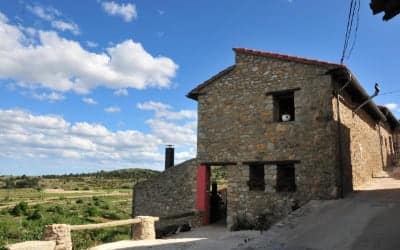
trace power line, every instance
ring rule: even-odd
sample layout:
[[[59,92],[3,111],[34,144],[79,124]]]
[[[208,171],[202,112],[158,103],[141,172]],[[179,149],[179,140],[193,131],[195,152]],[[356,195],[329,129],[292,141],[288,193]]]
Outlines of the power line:
[[[349,10],[346,27],[345,37],[344,42],[341,59],[340,62],[342,65],[345,58],[349,58],[354,48],[356,42],[359,23],[359,15],[360,5],[360,0],[351,0]],[[350,50],[348,50],[350,40],[352,40],[352,44],[350,48]],[[354,34],[353,31],[353,26],[354,28]],[[353,40],[352,37],[352,33],[353,35]]]
[[[380,94],[380,96],[385,95],[400,94],[400,90],[397,90],[393,91],[387,92]]]

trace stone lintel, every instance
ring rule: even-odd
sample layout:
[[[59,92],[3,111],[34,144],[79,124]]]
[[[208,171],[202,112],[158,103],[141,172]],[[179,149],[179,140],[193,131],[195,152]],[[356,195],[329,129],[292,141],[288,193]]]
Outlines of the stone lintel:
[[[289,93],[300,90],[302,88],[298,87],[297,88],[283,89],[285,90],[269,91],[264,94],[268,96],[271,95],[281,95]]]
[[[276,160],[274,161],[247,161],[243,162],[244,165],[255,164],[271,165],[286,164],[298,164],[302,162],[299,160]]]

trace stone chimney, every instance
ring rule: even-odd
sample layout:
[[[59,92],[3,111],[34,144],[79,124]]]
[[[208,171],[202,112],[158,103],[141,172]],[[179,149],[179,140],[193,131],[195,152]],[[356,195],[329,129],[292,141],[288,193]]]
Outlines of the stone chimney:
[[[174,166],[174,149],[173,145],[167,145],[165,151],[165,170],[167,170],[169,168]]]

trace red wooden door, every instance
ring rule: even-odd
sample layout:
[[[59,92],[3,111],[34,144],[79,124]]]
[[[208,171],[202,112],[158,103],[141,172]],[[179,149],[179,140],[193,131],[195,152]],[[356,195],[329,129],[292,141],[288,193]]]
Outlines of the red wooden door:
[[[197,193],[196,206],[197,210],[198,210],[203,213],[203,222],[202,220],[203,225],[209,224],[210,214],[210,209],[209,211],[210,203],[209,205],[210,200],[209,198],[210,176],[210,167],[205,165],[199,165],[197,168]]]

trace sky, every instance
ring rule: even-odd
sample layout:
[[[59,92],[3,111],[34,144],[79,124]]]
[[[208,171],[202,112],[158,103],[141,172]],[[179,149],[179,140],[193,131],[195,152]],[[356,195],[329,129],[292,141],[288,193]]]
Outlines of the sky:
[[[60,0],[56,1],[0,0],[0,175],[35,175],[91,172],[124,168],[146,168],[162,170],[164,165],[164,149],[166,144],[174,144],[176,163],[196,156],[197,103],[184,96],[194,87],[234,63],[233,46],[280,53],[334,62],[340,62],[350,1],[276,0],[253,0],[249,1],[229,0],[180,1],[176,0],[136,0],[128,1],[90,0],[80,1]],[[400,16],[383,23],[381,15],[373,16],[367,1],[362,1],[355,45],[351,55],[344,61],[370,94],[376,81],[381,85],[381,94],[374,102],[388,106],[396,116],[400,115],[400,87],[397,82],[400,35]]]

